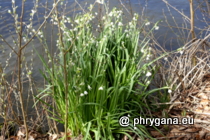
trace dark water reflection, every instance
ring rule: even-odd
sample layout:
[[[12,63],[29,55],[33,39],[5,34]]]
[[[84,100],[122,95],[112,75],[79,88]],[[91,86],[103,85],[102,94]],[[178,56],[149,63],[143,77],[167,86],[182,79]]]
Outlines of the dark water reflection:
[[[127,7],[127,10],[131,13],[135,12],[145,16],[148,20],[154,23],[162,19],[161,25],[163,25],[156,33],[159,35],[165,35],[168,31],[166,39],[161,38],[159,39],[160,43],[173,38],[177,37],[174,33],[182,35],[175,28],[173,32],[166,27],[167,25],[165,20],[167,16],[167,22],[172,26],[176,26],[176,24],[180,27],[186,27],[183,23],[188,21],[182,17],[177,11],[170,7],[170,12],[165,3],[161,0],[114,0],[109,2],[109,7],[119,7],[123,8],[122,4]],[[10,36],[9,31],[14,29],[13,24],[14,22],[10,14],[8,14],[8,10],[12,10],[11,1],[7,0],[0,0],[0,7],[1,5],[0,14],[0,34],[2,34],[6,37]],[[194,6],[196,11],[196,15],[195,24],[197,28],[196,32],[199,33],[199,29],[203,29],[209,26],[205,23],[200,20],[205,20],[209,23],[209,14],[204,14],[200,11],[206,12],[208,10],[209,4],[208,0],[194,0]],[[76,8],[76,12],[82,12],[79,9],[78,2],[82,7],[86,7],[90,4],[94,4],[95,0],[87,0],[89,1],[81,0],[77,0],[77,4],[75,0],[67,0],[63,3],[67,2],[65,13],[67,13],[72,10]],[[188,17],[190,17],[189,0],[168,0],[168,2],[178,10],[184,13]],[[40,24],[40,22],[46,9],[42,7],[47,4],[49,9],[48,8],[47,13],[52,6],[53,0],[40,0],[38,5],[40,5],[38,9],[39,13],[38,17],[35,16],[34,25]],[[33,7],[35,0],[27,0],[25,3],[25,16],[24,20],[27,25],[29,19],[30,15],[29,15]],[[16,0],[17,12],[20,16],[21,8],[21,0]],[[176,50],[177,43],[171,47]],[[189,21],[186,26],[190,28]],[[201,5],[203,9],[199,9],[199,5]],[[189,31],[185,30],[185,34]],[[169,43],[165,45],[169,47]],[[133,8],[129,8],[130,5]],[[174,19],[176,23],[175,25]],[[97,8],[94,9],[97,10]],[[126,15],[126,9],[125,12]]]

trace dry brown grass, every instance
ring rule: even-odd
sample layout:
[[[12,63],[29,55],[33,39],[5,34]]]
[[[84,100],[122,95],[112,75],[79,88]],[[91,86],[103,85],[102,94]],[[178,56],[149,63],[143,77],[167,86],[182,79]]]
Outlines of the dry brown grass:
[[[210,45],[209,41],[210,37],[210,35],[208,35],[203,39],[201,39],[193,40],[187,43],[181,48],[174,52],[171,52],[169,56],[157,62],[158,65],[161,66],[159,70],[158,81],[155,83],[159,83],[159,86],[163,86],[163,84],[165,84],[171,87],[172,91],[170,95],[171,103],[179,97],[181,93],[188,89],[192,88],[196,86],[199,86],[203,84],[202,81],[203,77],[209,73],[210,73],[210,50],[209,52]],[[196,61],[196,65],[193,65],[192,59],[195,54]],[[157,54],[161,51],[156,50]]]

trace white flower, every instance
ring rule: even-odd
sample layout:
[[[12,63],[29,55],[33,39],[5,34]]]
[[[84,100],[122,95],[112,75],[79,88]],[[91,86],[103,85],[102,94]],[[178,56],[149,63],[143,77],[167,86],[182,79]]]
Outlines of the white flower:
[[[96,13],[95,11],[95,15],[98,15],[97,11]]]
[[[123,26],[122,22],[120,22],[119,21],[118,26]]]
[[[133,21],[137,21],[136,17],[133,17]]]
[[[96,2],[100,4],[104,4],[104,0],[96,0]]]
[[[90,90],[93,89],[89,86],[91,85],[88,85],[88,89]]]
[[[32,14],[35,14],[37,12],[35,10],[31,10]]]
[[[84,94],[87,95],[89,93],[86,91],[84,91]]]
[[[82,92],[80,95],[81,97],[85,95],[83,94]]]
[[[170,88],[168,91],[169,94],[173,92],[172,91]]]
[[[113,14],[112,13],[111,11],[108,15],[109,15],[111,18]]]
[[[11,10],[8,10],[8,13],[11,13]]]
[[[31,25],[30,24],[25,27],[30,28],[31,28]]]
[[[148,48],[151,52],[152,48],[151,47]]]
[[[91,3],[89,8],[90,12],[93,8],[93,5]],[[97,2],[97,1],[96,0],[96,2]]]
[[[148,77],[152,75],[151,72],[147,72],[146,76]]]
[[[99,86],[99,90],[103,90],[103,89],[102,85],[100,88]]]
[[[38,35],[42,35],[42,32],[40,31],[38,31]]]
[[[118,14],[120,15],[124,12],[121,10],[117,11]]]
[[[156,25],[155,30],[158,30],[159,28],[159,26],[157,26]]]
[[[84,19],[82,18],[81,17],[80,22],[83,22]]]
[[[150,22],[148,22],[144,24],[147,26],[150,25]]]
[[[15,0],[12,0],[13,5],[15,2]]]
[[[23,37],[23,41],[26,42],[26,37]]]

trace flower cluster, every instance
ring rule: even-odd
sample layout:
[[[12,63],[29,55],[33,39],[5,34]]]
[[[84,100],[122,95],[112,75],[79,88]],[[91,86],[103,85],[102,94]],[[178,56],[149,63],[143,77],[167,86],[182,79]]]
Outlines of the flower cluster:
[[[87,91],[83,91],[85,92],[80,94],[81,97],[88,94],[88,92]]]
[[[85,92],[80,94],[81,97],[88,94],[88,92],[87,91],[83,91]],[[90,85],[87,86],[88,90],[91,90],[92,89]],[[84,83],[81,84],[84,85]]]
[[[123,12],[121,11],[123,10],[118,10],[115,8],[107,15],[110,17],[114,17],[118,19],[121,17]]]

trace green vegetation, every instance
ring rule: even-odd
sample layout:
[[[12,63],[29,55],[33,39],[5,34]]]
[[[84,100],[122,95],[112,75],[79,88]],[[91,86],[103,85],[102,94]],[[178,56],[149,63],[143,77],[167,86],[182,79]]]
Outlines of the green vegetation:
[[[139,41],[140,31],[144,26],[137,28],[137,21],[138,15],[136,14],[128,24],[123,25],[122,20],[122,12],[114,8],[111,12],[104,15],[102,24],[98,25],[100,32],[96,35],[94,35],[94,31],[91,23],[90,23],[93,18],[91,11],[83,15],[79,15],[70,23],[75,22],[70,29],[65,26],[65,21],[67,18],[65,17],[60,21],[53,19],[59,25],[63,35],[57,40],[57,46],[61,52],[49,60],[53,63],[51,68],[44,59],[40,56],[42,61],[45,66],[45,71],[43,75],[48,82],[46,88],[39,96],[45,97],[48,96],[52,97],[56,104],[56,120],[59,120],[63,124],[67,123],[67,129],[70,130],[73,136],[83,135],[85,139],[89,139],[93,138],[98,139],[115,139],[116,134],[125,134],[130,137],[129,132],[133,132],[143,138],[149,136],[144,126],[139,126],[137,131],[132,128],[133,127],[124,128],[120,126],[118,121],[121,116],[128,114],[133,117],[138,116],[141,111],[144,118],[144,113],[148,108],[144,101],[145,98],[150,94],[160,89],[148,91],[147,89],[154,74],[156,67],[151,65],[155,60],[145,63],[150,50],[148,46],[149,39],[146,36],[143,40]]]

